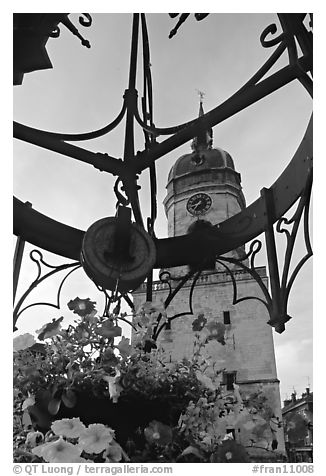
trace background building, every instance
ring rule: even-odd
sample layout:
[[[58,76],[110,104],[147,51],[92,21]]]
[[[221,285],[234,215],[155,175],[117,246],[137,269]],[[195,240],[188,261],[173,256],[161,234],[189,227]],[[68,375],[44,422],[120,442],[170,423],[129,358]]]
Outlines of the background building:
[[[293,392],[290,399],[283,402],[282,414],[284,427],[285,443],[289,461],[294,462],[311,462],[313,459],[313,393],[311,393],[309,388],[306,388],[306,392],[302,394],[301,398],[297,398],[296,392]]]
[[[172,360],[180,360],[184,357],[190,358],[194,352],[194,334],[191,322],[201,313],[221,334],[220,344],[215,340],[209,344],[207,358],[212,359],[220,376],[222,384],[226,390],[233,392],[233,383],[239,384],[241,392],[253,394],[263,392],[267,404],[277,421],[281,421],[281,406],[274,351],[272,328],[266,323],[269,319],[267,311],[260,301],[256,299],[245,300],[235,306],[233,304],[233,283],[230,275],[222,264],[217,264],[213,256],[202,263],[202,273],[193,290],[190,282],[180,289],[168,308],[168,318],[181,313],[189,312],[170,321],[170,329],[163,331],[158,341],[170,355]],[[212,147],[212,130],[206,130],[192,141],[192,152],[180,157],[171,169],[168,177],[167,194],[164,203],[168,224],[168,236],[176,236],[193,232],[198,228],[216,225],[245,208],[245,199],[242,191],[240,174],[236,171],[233,160],[227,151]],[[262,292],[253,277],[239,266],[230,264],[236,280],[238,298],[250,296],[262,297]],[[163,301],[167,295],[167,285],[157,280],[154,284],[153,301]],[[145,301],[145,284],[133,293],[136,308]],[[189,267],[184,266],[167,270],[173,278],[181,277],[189,271]],[[228,429],[239,442],[243,444],[244,432],[238,427]],[[284,452],[283,428],[277,428],[278,451]],[[231,252],[227,256],[234,258],[243,258],[245,251],[242,247]],[[260,267],[256,269],[265,284],[267,279],[265,267]],[[202,103],[198,114],[203,115]],[[189,304],[193,309],[193,316],[189,311]]]

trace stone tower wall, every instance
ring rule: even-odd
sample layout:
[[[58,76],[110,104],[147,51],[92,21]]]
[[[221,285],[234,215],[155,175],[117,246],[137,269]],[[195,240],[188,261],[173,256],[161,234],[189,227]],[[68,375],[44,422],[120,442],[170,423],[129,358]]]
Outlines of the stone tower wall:
[[[225,340],[225,346],[213,340],[205,348],[207,353],[215,363],[217,371],[236,372],[236,382],[240,387],[240,391],[252,393],[262,389],[266,396],[268,405],[276,416],[281,420],[281,406],[279,388],[279,382],[277,378],[272,329],[267,323],[269,316],[265,307],[260,301],[253,299],[242,301],[236,305],[232,305],[233,295],[233,289],[231,279],[225,272],[203,274],[195,287],[192,303],[194,314],[178,317],[171,322],[171,330],[163,331],[158,339],[159,345],[163,347],[172,360],[180,361],[184,357],[191,358],[194,351],[194,333],[192,329],[192,322],[199,313],[203,313],[208,321],[220,322],[224,321],[223,311],[230,311],[230,324],[226,325]],[[237,269],[236,273],[238,290],[238,298],[250,296],[262,297],[262,293],[258,285],[249,274]],[[186,286],[180,290],[167,309],[167,314],[169,318],[179,313],[189,311],[189,298],[190,286]],[[155,281],[154,288],[153,302],[159,303],[165,300],[168,294],[166,285]],[[145,287],[143,286],[134,293],[134,303],[137,309],[146,299]],[[279,443],[278,451],[285,451],[283,429],[278,429],[277,438]],[[263,280],[267,285],[266,270],[263,266],[257,270]],[[241,428],[238,436],[237,440],[241,441]],[[223,385],[223,373],[221,373],[221,382]]]

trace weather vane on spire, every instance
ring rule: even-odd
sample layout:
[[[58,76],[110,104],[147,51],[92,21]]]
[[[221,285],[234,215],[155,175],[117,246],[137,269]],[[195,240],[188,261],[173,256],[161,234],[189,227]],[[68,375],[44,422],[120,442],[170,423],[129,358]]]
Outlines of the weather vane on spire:
[[[200,148],[205,149],[209,149],[212,147],[213,139],[213,133],[212,128],[205,127],[204,129],[199,129],[198,133],[194,138],[191,146],[194,151],[198,151]],[[196,89],[198,95],[200,100],[198,118],[204,116],[203,101],[205,94],[202,90]]]
[[[200,99],[201,104],[202,103],[205,95],[205,92],[202,91],[198,89],[196,89],[198,95]]]

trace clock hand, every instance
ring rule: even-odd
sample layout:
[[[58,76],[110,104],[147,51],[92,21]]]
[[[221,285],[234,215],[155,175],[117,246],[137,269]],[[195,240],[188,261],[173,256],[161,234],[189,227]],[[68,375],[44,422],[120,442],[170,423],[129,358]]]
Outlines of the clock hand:
[[[202,203],[201,199],[198,199],[193,206],[194,209],[197,209]]]

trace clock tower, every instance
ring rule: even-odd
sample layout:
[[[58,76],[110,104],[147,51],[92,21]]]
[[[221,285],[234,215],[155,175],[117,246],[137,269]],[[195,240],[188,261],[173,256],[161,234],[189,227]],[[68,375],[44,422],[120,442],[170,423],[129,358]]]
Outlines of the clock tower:
[[[213,134],[212,129],[208,129],[193,139],[191,146],[192,152],[184,155],[179,158],[171,169],[168,177],[167,188],[167,195],[164,201],[164,205],[168,221],[168,233],[169,237],[181,235],[189,233],[197,227],[211,224],[216,225],[241,211],[245,206],[245,199],[242,191],[240,174],[236,171],[233,160],[229,153],[220,148],[212,147],[213,141]],[[234,257],[241,257],[245,251],[243,247],[230,253]],[[202,103],[200,101],[199,116],[204,115]]]
[[[224,267],[213,260],[203,266],[203,270],[194,287],[188,281],[179,291],[166,309],[170,325],[159,337],[158,343],[169,354],[171,359],[180,361],[184,357],[191,358],[194,352],[194,335],[192,324],[197,315],[204,314],[208,324],[217,326],[224,331],[223,342],[216,345],[216,341],[207,347],[211,361],[220,372],[221,382],[226,390],[233,391],[233,382],[240,386],[240,392],[248,393],[263,392],[266,402],[277,420],[281,421],[281,406],[275,359],[272,329],[268,324],[269,317],[266,308],[258,299],[263,297],[259,286],[249,273],[239,266],[235,265],[229,266],[233,273],[233,279]],[[212,227],[240,212],[245,206],[245,199],[242,191],[240,174],[236,170],[233,160],[229,153],[219,148],[213,147],[213,137],[212,130],[208,128],[192,140],[192,151],[178,158],[169,173],[167,183],[167,193],[164,203],[165,210],[168,221],[168,233],[169,237],[190,233],[198,227]],[[168,295],[168,287],[164,282],[156,281],[153,285],[153,302],[163,302]],[[145,284],[133,293],[136,310],[146,299]],[[172,278],[179,279],[189,271],[189,267],[183,266],[166,270]],[[279,452],[284,452],[284,438],[282,428],[276,428]],[[243,258],[246,251],[243,246],[228,253],[233,258]],[[266,286],[268,281],[265,267],[259,267],[255,269]],[[232,429],[237,440],[241,443],[246,432],[239,427]],[[234,282],[236,282],[237,298],[254,297],[233,305]],[[199,116],[204,115],[202,101],[200,103]],[[172,288],[178,281],[172,280]]]
[[[233,160],[228,152],[221,149],[212,147],[212,130],[210,129],[194,139],[192,143],[192,152],[181,156],[176,162],[169,173],[167,187],[167,195],[164,201],[165,208],[168,220],[168,236],[175,236],[187,233],[191,224],[197,220],[204,219],[216,224],[241,211],[245,206],[245,201],[242,191],[240,174],[235,171]],[[202,103],[200,103],[199,116],[203,115]]]

